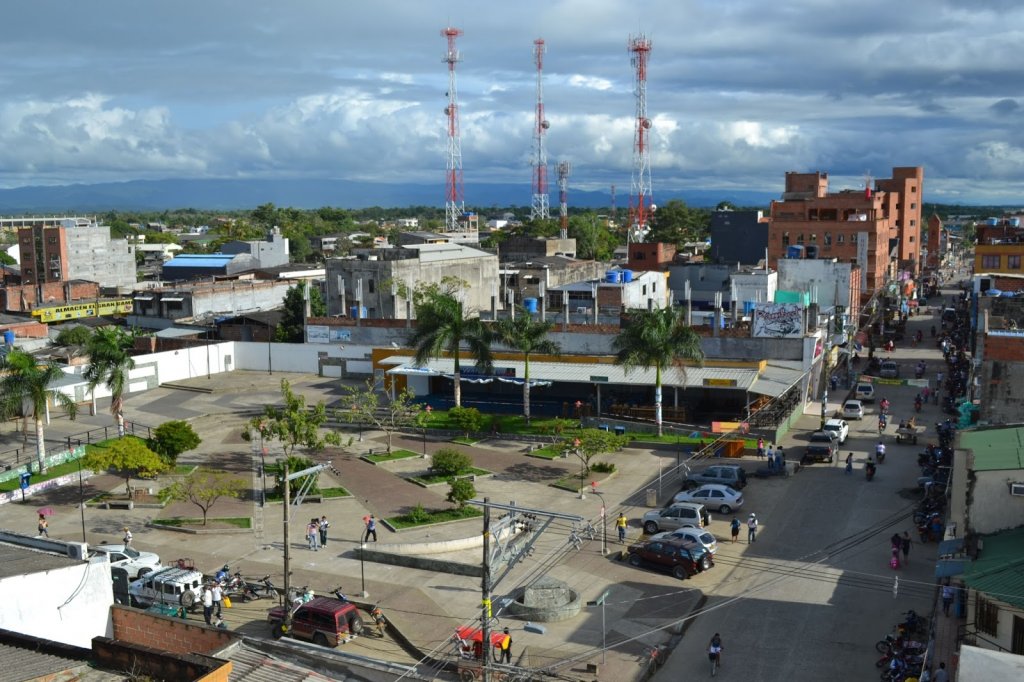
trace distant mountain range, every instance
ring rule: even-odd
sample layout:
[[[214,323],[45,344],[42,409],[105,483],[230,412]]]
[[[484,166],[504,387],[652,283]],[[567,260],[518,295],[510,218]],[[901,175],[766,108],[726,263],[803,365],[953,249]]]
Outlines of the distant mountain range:
[[[340,180],[199,180],[170,179],[109,183],[50,186],[31,186],[0,190],[0,215],[98,213],[112,210],[133,211],[158,211],[190,208],[202,210],[223,210],[250,209],[269,202],[277,206],[310,209],[328,206],[356,209],[371,207],[443,206],[443,185],[431,185],[371,183]],[[739,206],[765,206],[779,195],[766,192],[702,189],[655,192],[656,203],[664,203],[672,199],[681,199],[691,206],[713,207],[724,200]],[[529,187],[519,184],[472,184],[465,187],[466,206],[485,207],[529,206],[530,201]],[[609,207],[611,200],[609,193],[570,190],[569,204],[574,207],[596,208]],[[628,195],[617,195],[618,209],[623,210],[628,206]],[[551,198],[552,209],[557,212],[557,193],[553,192]]]

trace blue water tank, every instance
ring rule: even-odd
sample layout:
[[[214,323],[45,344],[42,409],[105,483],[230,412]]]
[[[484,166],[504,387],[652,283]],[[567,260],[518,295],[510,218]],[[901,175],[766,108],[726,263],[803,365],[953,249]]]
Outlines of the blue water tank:
[[[534,314],[538,312],[538,298],[523,298],[523,304],[525,308],[529,313]]]
[[[350,306],[350,317],[354,319],[357,318],[361,319],[365,319],[367,315],[367,310],[365,306],[361,307],[357,306]]]
[[[10,330],[5,330],[3,334],[4,341],[4,345],[8,347],[13,347],[15,340],[16,336],[14,331]]]
[[[791,246],[787,247],[787,258],[795,259],[799,259],[803,258],[804,246]]]
[[[610,270],[606,272],[606,282],[613,284],[620,282],[620,271],[616,270]]]
[[[626,269],[621,271],[622,273],[622,282],[629,283],[633,281],[634,274],[632,270]]]
[[[994,217],[991,217],[987,219],[987,225],[992,226],[997,226],[999,221],[999,219]]]
[[[805,248],[806,259],[817,259],[818,255],[818,245],[807,245]]]
[[[1010,225],[1015,228],[1020,227],[1020,219],[1016,217],[1010,219]]]

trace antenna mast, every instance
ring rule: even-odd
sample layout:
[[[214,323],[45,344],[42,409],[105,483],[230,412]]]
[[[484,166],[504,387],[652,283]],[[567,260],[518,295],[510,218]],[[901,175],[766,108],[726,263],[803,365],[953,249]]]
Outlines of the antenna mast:
[[[568,179],[572,167],[568,161],[560,161],[557,167],[559,192],[561,230],[560,231],[560,239],[568,239],[567,193]]]
[[[646,87],[648,58],[653,44],[641,33],[637,36],[630,36],[628,49],[632,54],[631,62],[635,70],[635,84],[636,124],[634,138],[633,163],[629,209],[629,223],[627,227],[627,241],[642,241],[649,228],[648,222],[654,210],[651,183],[650,154],[648,138],[651,122],[647,115]]]
[[[617,220],[616,197],[616,185],[611,183],[610,190],[610,197],[611,201],[610,210],[610,218],[612,225],[616,224]]]
[[[456,38],[464,34],[462,30],[450,26],[441,30],[441,36],[447,38],[447,52],[442,61],[447,63],[449,72],[448,103],[445,109],[448,124],[447,128],[446,185],[446,210],[445,229],[449,232],[459,231],[459,220],[464,213],[464,195],[461,144],[459,123],[455,64],[461,60],[461,56],[456,47]]]
[[[549,205],[547,168],[547,154],[545,146],[545,133],[549,127],[549,123],[544,114],[542,75],[543,67],[543,56],[546,50],[545,42],[541,37],[534,41],[534,57],[537,70],[535,123],[534,140],[533,175],[532,179],[533,189],[531,212],[531,220],[542,219],[546,220],[550,218]]]

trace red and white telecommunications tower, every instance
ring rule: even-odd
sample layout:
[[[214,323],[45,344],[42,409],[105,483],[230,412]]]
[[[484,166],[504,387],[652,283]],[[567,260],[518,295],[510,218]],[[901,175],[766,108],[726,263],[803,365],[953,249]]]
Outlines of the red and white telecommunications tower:
[[[569,175],[572,167],[568,161],[560,161],[557,167],[560,209],[560,239],[568,239],[567,192]]]
[[[462,59],[456,47],[456,39],[463,34],[462,30],[450,26],[441,30],[441,36],[447,39],[447,51],[442,61],[448,64],[449,79],[448,90],[448,103],[445,110],[448,122],[448,135],[446,165],[446,210],[445,229],[450,232],[459,231],[460,219],[464,213],[464,195],[463,176],[455,65]]]
[[[635,80],[636,124],[634,138],[633,164],[629,205],[629,223],[627,227],[627,241],[642,241],[649,228],[649,221],[654,210],[651,182],[650,155],[648,138],[651,122],[647,115],[646,87],[648,58],[653,44],[641,33],[637,36],[630,36],[628,49],[632,54],[632,64],[635,70]]]
[[[543,67],[543,56],[546,50],[545,42],[541,37],[534,41],[534,57],[537,70],[534,142],[532,189],[531,220],[542,219],[546,220],[550,218],[548,189],[548,174],[547,154],[545,146],[545,133],[549,127],[549,123],[544,114],[542,75]]]

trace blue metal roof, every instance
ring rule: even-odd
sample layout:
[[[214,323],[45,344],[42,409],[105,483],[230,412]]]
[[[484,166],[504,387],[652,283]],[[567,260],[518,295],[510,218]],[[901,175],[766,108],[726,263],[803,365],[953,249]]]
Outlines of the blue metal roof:
[[[183,254],[176,256],[163,264],[163,269],[172,268],[186,268],[205,267],[216,268],[223,267],[232,261],[237,256],[233,254]]]

